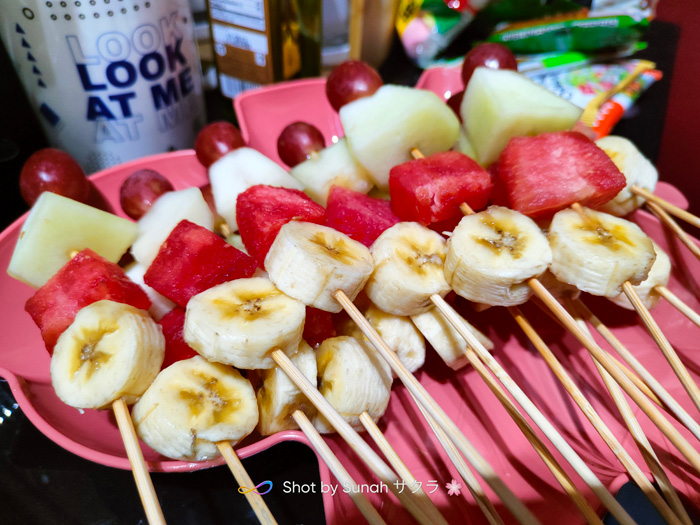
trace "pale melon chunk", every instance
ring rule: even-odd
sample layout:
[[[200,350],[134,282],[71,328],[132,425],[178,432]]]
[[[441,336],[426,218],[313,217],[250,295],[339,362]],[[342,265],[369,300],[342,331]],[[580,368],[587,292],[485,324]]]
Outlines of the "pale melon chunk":
[[[473,159],[473,160],[477,160],[476,153],[473,146],[469,140],[463,128],[460,128],[459,136],[457,141],[454,145],[452,149],[465,155]]]
[[[311,199],[325,207],[330,189],[332,185],[342,186],[364,194],[368,193],[374,184],[366,170],[353,158],[349,151],[346,140],[342,138],[336,143],[322,150],[316,155],[292,168],[289,173],[304,186],[304,191]]]
[[[134,222],[65,197],[45,191],[36,202],[22,228],[7,271],[13,277],[35,287],[42,287],[77,252],[89,248],[112,262],[118,262],[137,236],[138,228]]]
[[[215,204],[217,211],[226,221],[231,231],[237,231],[236,206],[238,195],[254,185],[266,185],[301,190],[305,189],[300,183],[276,163],[258,151],[251,148],[243,147],[234,150],[223,156],[209,167],[209,177]]]
[[[131,249],[132,256],[146,268],[153,262],[162,244],[179,222],[185,219],[209,230],[213,230],[215,219],[199,188],[193,187],[183,190],[168,192],[159,197],[148,211],[138,222],[138,236]]]
[[[340,116],[351,153],[369,173],[379,188],[388,191],[389,171],[396,165],[412,160],[411,151],[415,147],[425,156],[448,150],[453,147],[458,138],[460,125],[459,120],[450,107],[445,104],[440,97],[429,91],[394,85],[384,85],[372,96],[359,99],[342,107],[340,111]]]
[[[487,166],[494,162],[512,137],[521,136],[531,136],[546,132],[564,131],[572,129],[581,116],[582,109],[543,88],[517,72],[503,69],[499,70],[479,67],[474,72],[467,86],[460,110],[468,138],[475,150],[478,162],[483,166]]]
[[[151,306],[149,310],[150,315],[157,321],[177,306],[174,302],[164,296],[149,286],[144,281],[144,276],[147,269],[145,266],[137,262],[134,262],[126,268],[125,273],[129,279],[141,287],[151,301]]]

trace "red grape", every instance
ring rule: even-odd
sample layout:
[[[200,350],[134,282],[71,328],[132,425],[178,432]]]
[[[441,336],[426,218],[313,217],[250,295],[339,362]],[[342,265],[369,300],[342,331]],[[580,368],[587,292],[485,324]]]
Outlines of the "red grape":
[[[122,208],[127,215],[133,219],[138,220],[146,213],[157,199],[163,194],[174,189],[172,185],[166,178],[156,171],[149,169],[142,169],[134,172],[124,181],[120,189],[120,203]]]
[[[206,167],[208,167],[225,154],[237,148],[245,146],[243,139],[239,130],[233,124],[223,121],[218,121],[210,124],[201,129],[197,137],[195,143],[195,150],[198,160]]]
[[[468,83],[474,71],[478,67],[487,67],[493,69],[506,69],[517,70],[517,63],[512,51],[503,45],[494,43],[483,43],[477,45],[466,54],[462,68],[462,77],[465,87]]]
[[[323,136],[317,128],[310,124],[303,122],[294,122],[286,127],[279,136],[277,144],[278,153],[282,161],[290,167],[293,167],[309,158],[314,153],[319,151],[325,147],[325,141]]]
[[[453,94],[448,98],[446,102],[448,106],[452,109],[462,122],[462,119],[460,110],[465,91],[463,90]]]
[[[20,191],[23,198],[31,207],[42,192],[49,191],[82,202],[87,202],[90,192],[90,183],[80,165],[67,153],[61,150],[53,148],[46,148],[38,151],[29,157],[22,168],[19,179]]]
[[[342,63],[333,70],[327,79],[326,90],[327,97],[332,107],[337,111],[346,104],[360,98],[372,95],[383,85],[382,79],[374,68],[361,61],[350,60]]]

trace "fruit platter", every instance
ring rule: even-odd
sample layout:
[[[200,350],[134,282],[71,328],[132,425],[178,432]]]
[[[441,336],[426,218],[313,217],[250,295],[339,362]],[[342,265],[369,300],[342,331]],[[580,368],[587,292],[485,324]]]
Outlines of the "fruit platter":
[[[60,446],[91,461],[126,470],[134,466],[109,406],[118,398],[130,405],[144,460],[150,472],[187,472],[225,464],[217,444],[228,440],[242,459],[286,440],[315,443],[298,418],[306,418],[385,522],[490,523],[498,516],[505,523],[586,523],[609,510],[624,521],[626,513],[604,498],[630,480],[630,462],[647,478],[654,479],[627,426],[632,416],[665,467],[668,481],[687,506],[700,507],[697,472],[693,470],[697,435],[684,415],[696,413],[690,384],[697,380],[697,326],[654,290],[666,290],[697,312],[700,261],[648,211],[623,174],[628,164],[636,169],[635,182],[681,210],[688,203],[679,190],[648,175],[647,160],[623,138],[591,139],[572,130],[582,112],[508,69],[475,68],[455,111],[444,101],[465,88],[461,69],[429,70],[414,88],[385,85],[350,100],[323,79],[296,81],[243,94],[234,101],[242,132],[228,152],[203,161],[202,148],[145,158],[91,175],[91,201],[101,212],[48,192],[0,236],[0,263],[9,271],[0,278],[8,328],[0,338],[0,372],[33,425]],[[541,309],[543,298],[531,299],[539,283],[569,300],[585,291],[584,302],[678,404],[664,424],[648,399],[620,417],[620,400],[609,396],[605,380],[575,331]],[[328,524],[371,520],[314,443],[320,466],[324,505]],[[382,434],[415,481],[392,485],[341,426]],[[129,207],[128,180],[145,169],[157,172],[170,184],[145,211]],[[634,286],[682,362],[675,371],[622,291]],[[483,500],[467,491],[463,472],[433,427],[436,422],[470,462],[481,477]],[[551,361],[560,362],[600,422],[592,425],[561,383]],[[324,411],[289,373],[294,366],[343,417]],[[203,395],[219,402],[211,428],[189,428],[204,409]],[[507,398],[473,359],[486,363],[527,415],[515,414]],[[114,360],[105,343],[134,349],[128,363]],[[628,453],[622,460],[599,428],[604,425]],[[372,353],[373,331],[395,357]],[[132,369],[122,385],[109,389],[118,367]],[[184,408],[170,408],[158,396],[171,390]],[[653,400],[656,389],[635,376],[634,386]],[[369,334],[352,314],[357,309],[369,321]],[[411,503],[410,496],[421,490],[431,502]],[[433,401],[463,436],[452,434]],[[383,446],[361,433],[375,455]],[[122,323],[139,343],[121,337]],[[544,463],[535,442],[548,444]],[[224,432],[226,414],[236,420]],[[554,357],[542,359],[543,343]],[[205,387],[191,386],[206,375]],[[485,499],[495,514],[484,512]]]

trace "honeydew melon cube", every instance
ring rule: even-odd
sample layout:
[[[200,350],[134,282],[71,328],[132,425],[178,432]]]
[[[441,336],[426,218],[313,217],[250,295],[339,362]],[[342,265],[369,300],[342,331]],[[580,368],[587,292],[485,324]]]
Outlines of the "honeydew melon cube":
[[[474,72],[467,86],[460,110],[467,136],[475,150],[478,162],[483,166],[487,166],[494,162],[512,137],[521,136],[531,136],[546,132],[566,131],[572,129],[582,115],[582,109],[545,89],[517,72],[503,69],[499,70],[479,67]]]
[[[290,169],[290,174],[304,186],[304,191],[311,199],[325,207],[326,205],[331,186],[336,185],[345,187],[364,194],[368,193],[374,184],[366,170],[352,157],[348,148],[346,139],[342,138],[336,143],[322,150],[311,158]]]
[[[131,249],[132,256],[139,262],[147,268],[153,262],[159,250],[161,245],[179,222],[186,219],[209,230],[213,230],[215,219],[199,188],[193,187],[183,190],[168,192],[159,197],[148,211],[138,222],[138,236]]]
[[[276,163],[261,153],[251,148],[243,147],[229,152],[210,166],[209,171],[209,176],[216,209],[219,214],[225,219],[231,231],[237,231],[236,212],[236,204],[238,195],[254,185],[266,185],[300,190],[304,189],[301,183],[299,182]]]
[[[473,159],[473,160],[477,160],[476,155],[474,148],[466,134],[463,128],[460,128],[459,136],[457,141],[452,149],[465,155]]]
[[[137,237],[138,227],[134,222],[65,197],[46,191],[39,197],[22,227],[7,271],[9,275],[34,287],[41,287],[78,252],[88,248],[112,262],[117,262]]]
[[[388,192],[389,171],[396,165],[412,160],[411,151],[415,147],[426,156],[451,149],[458,139],[460,124],[458,119],[450,107],[445,104],[442,99],[432,92],[402,86],[384,85],[372,96],[359,99],[342,107],[339,113],[351,153],[369,173],[379,188]]]

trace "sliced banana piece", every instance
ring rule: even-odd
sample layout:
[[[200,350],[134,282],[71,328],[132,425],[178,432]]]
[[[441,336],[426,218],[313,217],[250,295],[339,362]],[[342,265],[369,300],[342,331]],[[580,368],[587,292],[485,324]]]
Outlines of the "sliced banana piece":
[[[543,286],[553,295],[558,298],[565,298],[578,299],[581,293],[579,289],[572,285],[561,281],[548,269],[538,279]]]
[[[633,185],[646,189],[653,193],[658,179],[658,172],[651,162],[643,155],[631,141],[623,137],[610,135],[597,140],[596,144],[608,154],[618,168],[624,175],[626,179],[626,185],[612,200],[601,206],[600,210],[617,216],[624,216],[638,208],[644,203],[644,199],[632,193],[630,189]]]
[[[411,320],[447,365],[455,371],[469,364],[465,353],[467,345],[465,340],[439,310],[435,308],[427,312],[411,316]],[[490,339],[460,315],[461,320],[483,345],[489,351],[493,350],[494,344]]]
[[[301,339],[306,310],[302,303],[284,294],[268,279],[261,276],[244,279],[239,279],[213,287],[195,296],[188,301],[183,334],[186,342],[200,354],[211,361],[232,365],[242,369],[269,369],[276,365],[270,354],[278,348],[290,356],[297,351]]]
[[[532,294],[526,280],[542,274],[552,262],[552,255],[547,239],[535,222],[514,210],[498,206],[491,206],[486,210],[463,218],[447,242],[447,256],[444,269],[446,279],[456,293],[471,301],[496,306],[513,306],[526,302]]]
[[[259,432],[263,435],[270,435],[284,430],[297,429],[298,426],[292,416],[295,410],[301,410],[311,418],[315,411],[311,403],[289,378],[283,370],[277,367],[261,371],[262,386],[257,392],[257,398],[260,416],[258,426]],[[317,369],[315,352],[303,339],[298,350],[290,359],[294,364],[316,388],[317,382]]]
[[[433,307],[429,296],[437,294],[443,297],[451,290],[444,276],[443,266],[446,255],[446,241],[441,235],[415,222],[400,222],[383,232],[372,245],[370,250],[376,266],[365,287],[365,292],[374,304],[386,312],[396,315],[407,316],[424,312]]]
[[[414,372],[424,365],[426,350],[424,338],[408,316],[399,316],[384,312],[375,305],[371,304],[366,308],[361,310],[364,316],[390,348],[395,352],[403,364],[410,372]],[[336,328],[340,335],[345,335],[368,341],[357,324],[348,317],[338,324]],[[392,369],[392,378],[396,376]]]
[[[216,443],[228,440],[233,446],[253,431],[258,421],[258,410],[254,391],[250,382],[232,367],[216,363],[211,363],[199,356],[175,363],[163,370],[133,408],[132,416],[137,433],[142,440],[157,452],[174,459],[194,461],[203,461],[220,456]]]
[[[652,266],[646,279],[634,287],[647,308],[650,309],[656,306],[661,297],[655,289],[658,286],[666,286],[669,281],[672,268],[671,262],[669,256],[663,251],[659,245],[652,240],[656,258]],[[620,306],[629,310],[635,310],[625,293],[621,293],[620,295],[610,298],[612,302]]]
[[[555,214],[549,229],[549,239],[553,257],[551,270],[558,280],[575,286],[580,290],[596,295],[611,297],[619,295],[622,291],[622,285],[627,281],[634,285],[638,284],[646,278],[656,256],[652,241],[636,224],[611,215],[585,208],[580,213],[573,209],[566,209]]]
[[[286,294],[299,300],[305,304],[325,311],[339,312],[342,308],[333,295],[335,291],[342,290],[352,301],[364,286],[374,266],[372,257],[368,249],[362,244],[331,228],[311,223],[291,221],[281,228],[266,257],[264,266],[272,282]]]
[[[319,390],[343,418],[357,431],[363,431],[359,416],[366,411],[375,422],[383,415],[388,405],[392,380],[390,366],[366,342],[347,336],[326,339],[316,351],[319,381],[318,386]],[[321,414],[317,413],[313,421],[315,427],[322,433],[334,432],[333,428]]]
[[[164,359],[165,341],[159,326],[146,312],[125,304],[102,299],[80,310],[72,323],[59,338],[54,350],[50,366],[51,380],[57,395],[64,403],[77,408],[105,408],[121,397],[129,404],[134,403],[149,386],[158,373]]]

